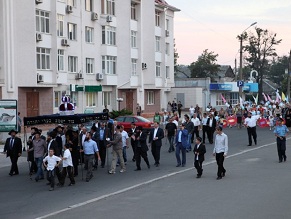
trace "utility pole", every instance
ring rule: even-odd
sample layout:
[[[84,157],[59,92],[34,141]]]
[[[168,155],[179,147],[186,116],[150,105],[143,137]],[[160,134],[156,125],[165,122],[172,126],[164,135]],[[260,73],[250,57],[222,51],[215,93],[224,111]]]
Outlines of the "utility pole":
[[[287,86],[287,92],[288,100],[289,102],[290,94],[290,80],[291,66],[291,51],[290,49],[289,58],[288,72],[288,76],[287,80],[288,78],[287,83],[288,83]]]
[[[237,59],[235,57],[235,81],[237,81],[238,72],[237,71]]]

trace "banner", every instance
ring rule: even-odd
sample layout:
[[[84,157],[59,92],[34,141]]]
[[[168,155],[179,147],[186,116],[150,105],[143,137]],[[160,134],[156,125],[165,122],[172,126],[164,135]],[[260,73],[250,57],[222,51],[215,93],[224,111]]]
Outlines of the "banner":
[[[106,120],[110,119],[108,113],[93,113],[91,114],[84,114],[66,115],[62,115],[56,114],[48,115],[33,117],[24,117],[24,126],[32,126],[44,124],[79,124],[86,123],[91,121],[100,120]]]

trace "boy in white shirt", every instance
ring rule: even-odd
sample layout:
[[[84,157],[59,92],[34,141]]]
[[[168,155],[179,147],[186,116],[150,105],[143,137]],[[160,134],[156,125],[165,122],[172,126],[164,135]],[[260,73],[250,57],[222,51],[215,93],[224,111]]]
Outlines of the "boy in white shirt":
[[[67,186],[71,186],[75,184],[74,176],[73,171],[73,166],[71,153],[69,149],[70,148],[70,144],[65,144],[64,149],[64,154],[62,158],[63,162],[63,166],[61,174],[61,179],[59,185],[62,186],[64,185],[67,174],[68,175],[70,180],[70,184]]]
[[[51,189],[50,187],[49,191],[53,191],[54,190],[55,178],[55,167],[58,167],[60,164],[61,158],[54,155],[54,151],[51,147],[51,149],[49,149],[49,155],[47,156],[43,159],[43,163],[45,167],[47,170],[47,178],[50,183]]]

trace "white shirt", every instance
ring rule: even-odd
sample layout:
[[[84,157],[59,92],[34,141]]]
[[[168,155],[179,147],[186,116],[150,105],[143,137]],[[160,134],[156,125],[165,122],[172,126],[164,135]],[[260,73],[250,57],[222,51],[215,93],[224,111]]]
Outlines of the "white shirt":
[[[54,139],[51,139],[47,147],[47,151],[49,151],[51,144]]]
[[[190,114],[194,114],[195,109],[192,107],[193,108],[189,108],[189,112]]]
[[[199,155],[197,155],[196,158],[196,160],[199,160]],[[197,145],[197,149],[199,149],[199,147],[201,143]]]
[[[173,122],[178,128],[178,122],[175,120],[173,120]]]
[[[213,153],[220,153],[224,152],[225,155],[227,155],[228,151],[228,136],[226,134],[222,133],[221,135],[219,134],[216,135],[215,139],[215,143],[213,151]]]
[[[191,121],[193,122],[194,126],[199,126],[200,125],[200,121],[198,117],[194,118],[192,118]]]
[[[155,128],[154,131],[153,140],[155,138],[158,130],[158,128]]]
[[[73,166],[72,160],[71,153],[69,149],[66,149],[64,152],[64,153],[63,157],[67,159],[64,159],[63,161],[63,167],[72,166]]]
[[[213,122],[213,118],[209,118],[209,127],[212,127]]]
[[[82,146],[83,146],[86,136],[86,134],[82,134]]]
[[[53,170],[58,161],[62,161],[60,160],[62,159],[54,155],[53,156],[49,157],[51,156],[46,156],[43,161],[44,163],[47,162],[48,162],[47,166],[47,170]]]
[[[253,116],[250,118],[249,117],[245,119],[245,123],[243,123],[249,127],[256,127],[257,117]]]
[[[123,148],[124,147],[128,146],[127,145],[127,140],[129,137],[127,132],[123,130],[121,133],[122,137]]]
[[[203,116],[202,123],[204,127],[207,123],[208,117],[206,117],[204,118]]]

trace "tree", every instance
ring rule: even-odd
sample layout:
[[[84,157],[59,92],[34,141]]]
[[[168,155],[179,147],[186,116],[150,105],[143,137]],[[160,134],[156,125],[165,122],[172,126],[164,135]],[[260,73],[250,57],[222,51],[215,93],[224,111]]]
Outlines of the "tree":
[[[191,77],[194,78],[202,78],[211,77],[211,78],[217,75],[217,73],[219,70],[220,65],[216,64],[218,54],[214,54],[214,51],[208,52],[208,49],[205,49],[201,55],[199,56],[197,61],[190,64],[189,68],[191,71]]]
[[[243,40],[248,39],[249,44],[244,47],[244,51],[248,53],[246,60],[250,68],[256,70],[258,73],[257,82],[259,85],[259,100],[262,100],[263,76],[267,73],[271,59],[277,56],[275,48],[276,45],[280,44],[282,40],[276,40],[276,34],[270,32],[269,30],[256,27],[255,29],[255,33],[250,32],[249,36],[245,33],[237,38],[243,37]]]
[[[285,69],[289,69],[288,68],[289,61],[287,56],[283,56],[281,57],[273,58],[273,60],[271,62],[270,68],[267,74],[271,81],[272,81],[278,84],[281,84],[280,89],[282,92],[286,93],[287,89],[287,76],[285,73]]]

